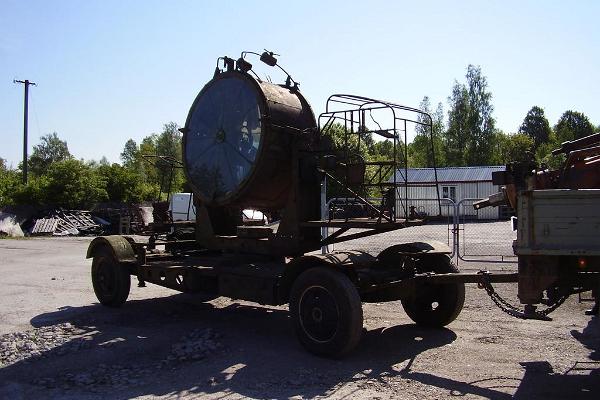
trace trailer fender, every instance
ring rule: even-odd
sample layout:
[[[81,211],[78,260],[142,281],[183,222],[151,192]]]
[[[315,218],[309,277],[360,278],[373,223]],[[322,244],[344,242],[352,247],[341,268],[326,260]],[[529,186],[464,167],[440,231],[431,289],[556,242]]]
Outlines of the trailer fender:
[[[367,267],[371,265],[376,261],[374,257],[366,252],[358,251],[342,251],[325,254],[309,255],[295,258],[287,264],[282,277],[279,282],[277,297],[280,305],[288,302],[290,291],[295,279],[303,272],[308,269],[318,266],[328,267],[336,269],[348,275],[352,282],[357,283],[357,278],[355,270],[355,266]]]
[[[399,255],[420,255],[443,254],[450,255],[452,251],[449,246],[441,242],[435,241],[423,241],[402,243],[394,245],[385,249],[377,256],[377,260],[383,262],[391,257],[395,257]]]
[[[118,235],[113,235],[109,236],[100,236],[93,239],[88,248],[86,258],[92,258],[96,255],[98,250],[103,247],[106,246],[110,248],[116,260],[120,263],[134,263],[137,261],[134,249],[126,237]]]

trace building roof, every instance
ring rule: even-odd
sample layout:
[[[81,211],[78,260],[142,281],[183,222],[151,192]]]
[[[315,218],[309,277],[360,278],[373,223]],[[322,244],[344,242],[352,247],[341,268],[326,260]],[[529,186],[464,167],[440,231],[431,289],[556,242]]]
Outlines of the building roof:
[[[505,166],[472,166],[470,167],[442,167],[437,169],[438,182],[442,183],[453,182],[481,182],[492,181],[492,172],[505,170]],[[408,168],[408,183],[431,183],[435,182],[435,174],[433,168]],[[403,182],[405,173],[404,169],[399,169],[396,173],[398,182]]]

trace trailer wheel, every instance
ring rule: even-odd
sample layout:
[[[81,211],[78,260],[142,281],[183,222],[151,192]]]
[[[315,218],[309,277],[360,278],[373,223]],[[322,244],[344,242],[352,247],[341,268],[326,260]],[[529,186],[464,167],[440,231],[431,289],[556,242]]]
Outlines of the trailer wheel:
[[[130,291],[130,275],[127,269],[117,261],[111,251],[107,248],[103,247],[97,251],[93,259],[91,271],[92,282],[95,294],[101,304],[112,307],[117,307],[122,305],[126,300]]]
[[[317,267],[306,270],[298,277],[292,286],[289,307],[296,334],[301,344],[310,352],[320,356],[339,357],[352,350],[358,343],[361,337],[363,325],[363,317],[361,301],[357,289],[346,275],[338,271],[324,267]]]
[[[458,316],[462,309],[465,297],[465,288],[464,283],[438,284],[432,284],[424,283],[416,286],[414,295],[401,301],[407,315],[417,324],[428,327],[442,327],[449,324]],[[456,273],[460,271],[458,269],[447,255],[433,255],[425,257],[418,262],[417,269],[419,273],[429,272],[444,273]]]

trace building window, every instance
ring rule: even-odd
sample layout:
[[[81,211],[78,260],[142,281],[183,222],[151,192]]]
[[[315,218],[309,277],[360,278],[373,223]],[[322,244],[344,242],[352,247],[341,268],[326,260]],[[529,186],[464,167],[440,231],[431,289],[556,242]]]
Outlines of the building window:
[[[454,186],[443,186],[442,189],[442,198],[448,198],[452,200],[452,201],[456,201],[456,187]]]

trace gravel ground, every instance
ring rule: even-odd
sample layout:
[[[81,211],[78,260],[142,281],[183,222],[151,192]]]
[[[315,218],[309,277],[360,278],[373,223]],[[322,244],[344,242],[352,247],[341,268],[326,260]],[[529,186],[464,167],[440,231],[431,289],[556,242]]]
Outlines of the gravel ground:
[[[89,239],[81,238],[0,240],[0,268],[3,278],[0,297],[0,399],[200,398],[219,399],[258,398],[440,399],[445,398],[600,399],[600,319],[583,316],[583,310],[590,304],[581,304],[573,297],[553,314],[554,320],[549,322],[516,320],[496,309],[484,291],[468,284],[465,307],[459,318],[445,329],[433,330],[422,329],[411,323],[398,302],[364,305],[365,331],[359,347],[344,359],[332,360],[315,357],[305,352],[294,337],[285,307],[268,307],[220,298],[204,303],[197,297],[150,285],[137,289],[134,279],[129,300],[121,309],[109,309],[96,303],[89,277],[90,261],[83,259]],[[515,300],[515,286],[503,285],[497,289],[507,298]],[[361,244],[376,247],[386,238],[376,237]],[[462,269],[477,269],[481,266],[461,262]]]

